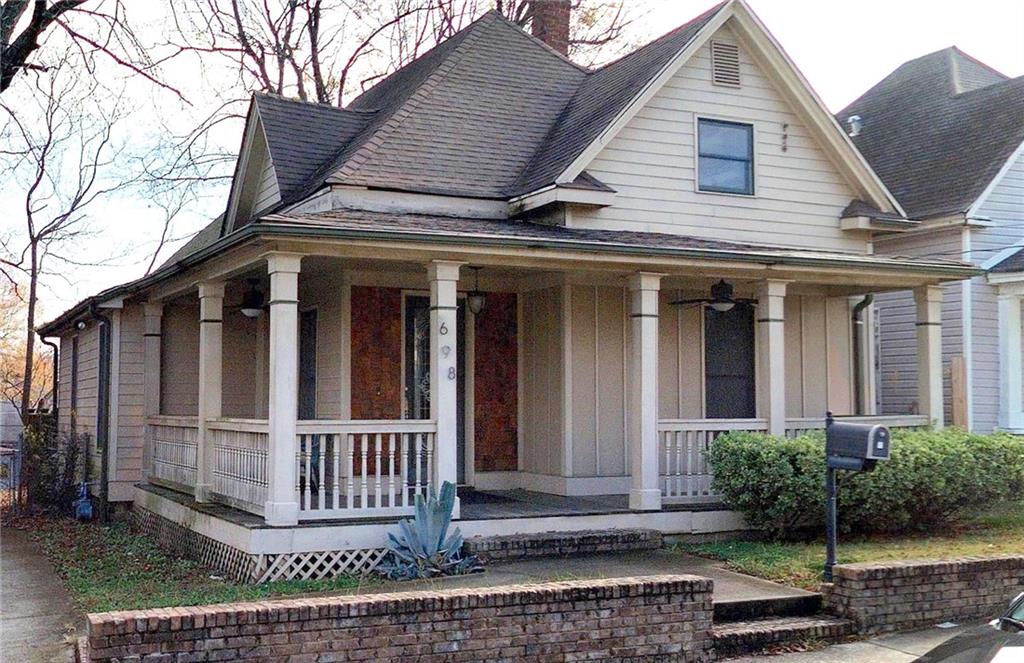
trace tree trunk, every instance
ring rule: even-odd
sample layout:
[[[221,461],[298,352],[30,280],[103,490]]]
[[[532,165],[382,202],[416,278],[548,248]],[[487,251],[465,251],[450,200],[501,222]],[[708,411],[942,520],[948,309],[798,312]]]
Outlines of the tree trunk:
[[[37,244],[33,241],[30,248],[30,257],[31,261],[28,302],[27,306],[25,360],[24,378],[22,388],[21,410],[20,414],[23,424],[27,422],[32,402],[32,394],[34,359],[34,344],[35,338],[34,323],[37,300],[38,270],[38,263]]]

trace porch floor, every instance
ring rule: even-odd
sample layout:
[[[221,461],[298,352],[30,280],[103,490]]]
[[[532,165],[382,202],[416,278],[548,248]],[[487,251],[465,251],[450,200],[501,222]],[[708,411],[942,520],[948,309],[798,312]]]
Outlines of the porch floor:
[[[563,496],[523,490],[481,491],[461,487],[458,492],[461,512],[460,521],[604,515],[630,512],[627,495]],[[139,488],[186,506],[192,509],[250,529],[268,528],[262,517],[228,506],[216,503],[197,503],[191,495],[151,484],[139,484]],[[298,527],[336,526],[343,524],[395,523],[400,518],[359,518],[307,521],[301,522]],[[662,511],[713,511],[725,508],[721,503],[694,503],[690,504],[665,504]]]

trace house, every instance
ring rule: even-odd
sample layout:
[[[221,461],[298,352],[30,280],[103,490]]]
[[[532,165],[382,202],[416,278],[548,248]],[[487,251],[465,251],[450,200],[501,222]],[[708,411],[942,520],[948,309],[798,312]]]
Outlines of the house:
[[[942,341],[946,422],[981,432],[997,429],[1024,432],[1021,392],[1021,299],[1024,294],[1024,155],[1024,77],[1010,79],[954,47],[927,55],[903,64],[837,115],[843,125],[853,127],[853,141],[910,217],[922,222],[912,231],[875,237],[875,253],[960,258],[985,270],[985,274],[943,286]],[[880,412],[896,414],[919,412],[914,340],[914,301],[910,292],[880,294],[875,301],[878,329],[879,386]]]
[[[136,517],[162,540],[247,578],[311,577],[368,568],[381,557],[387,531],[418,494],[447,480],[460,485],[456,515],[466,536],[643,527],[674,534],[736,530],[743,522],[717,502],[702,452],[722,431],[739,430],[792,434],[822,427],[827,409],[839,415],[873,414],[872,345],[864,302],[870,294],[913,288],[918,319],[919,413],[884,419],[893,426],[942,425],[940,288],[981,272],[955,257],[885,257],[872,251],[875,233],[917,229],[746,3],[730,0],[612,64],[589,71],[565,58],[568,2],[544,3],[547,44],[491,12],[340,109],[255,94],[225,212],[151,275],[93,296],[39,330],[62,342],[60,405],[62,423],[92,434],[113,500],[132,501]]]

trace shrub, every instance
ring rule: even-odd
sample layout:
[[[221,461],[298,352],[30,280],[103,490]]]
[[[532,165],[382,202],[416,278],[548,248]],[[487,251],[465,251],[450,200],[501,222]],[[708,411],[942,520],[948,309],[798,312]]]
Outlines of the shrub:
[[[56,513],[70,513],[72,503],[77,496],[78,485],[82,477],[82,449],[88,449],[89,439],[87,435],[56,433],[52,427],[27,428],[23,440],[24,459],[22,465],[22,480],[27,490],[29,505]]]
[[[930,529],[949,525],[993,502],[1024,494],[1024,440],[1006,434],[978,435],[954,429],[938,431],[893,430],[890,461],[880,462],[872,473],[839,472],[838,525],[843,532],[888,532]],[[714,474],[714,487],[722,494],[727,504],[744,515],[749,525],[779,539],[821,533],[824,520],[824,434],[820,432],[795,439],[784,439],[762,434],[732,433],[717,438],[707,455]]]

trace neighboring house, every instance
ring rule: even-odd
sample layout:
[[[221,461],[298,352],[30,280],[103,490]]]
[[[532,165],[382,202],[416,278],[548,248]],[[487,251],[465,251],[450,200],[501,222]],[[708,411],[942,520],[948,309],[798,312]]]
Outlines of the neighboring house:
[[[957,258],[901,258],[873,253],[874,232],[916,228],[747,5],[732,0],[602,69],[586,70],[564,57],[569,0],[547,3],[547,45],[492,12],[339,109],[259,94],[253,98],[226,212],[151,275],[89,298],[39,331],[62,339],[60,412],[77,412],[77,425],[95,434],[115,499],[129,500],[147,528],[244,578],[311,577],[373,566],[396,516],[410,513],[413,495],[446,480],[460,484],[457,516],[467,536],[645,526],[673,534],[742,528],[741,520],[718,505],[701,451],[724,430],[791,434],[822,427],[827,409],[839,415],[871,414],[873,343],[862,323],[865,295],[912,287],[918,300],[919,415],[881,418],[892,425],[942,425],[940,284],[980,273]]]
[[[943,355],[946,422],[986,433],[998,428],[1024,433],[1022,406],[1021,303],[1024,293],[1024,256],[1017,255],[1024,245],[1024,77],[1010,79],[953,47],[905,63],[837,115],[844,126],[858,126],[852,139],[910,217],[922,223],[913,231],[875,238],[875,253],[960,258],[986,270],[986,274],[958,283],[947,284],[943,290]],[[876,299],[879,340],[879,393],[881,412],[891,414],[919,412],[913,302],[911,292],[883,294]]]

